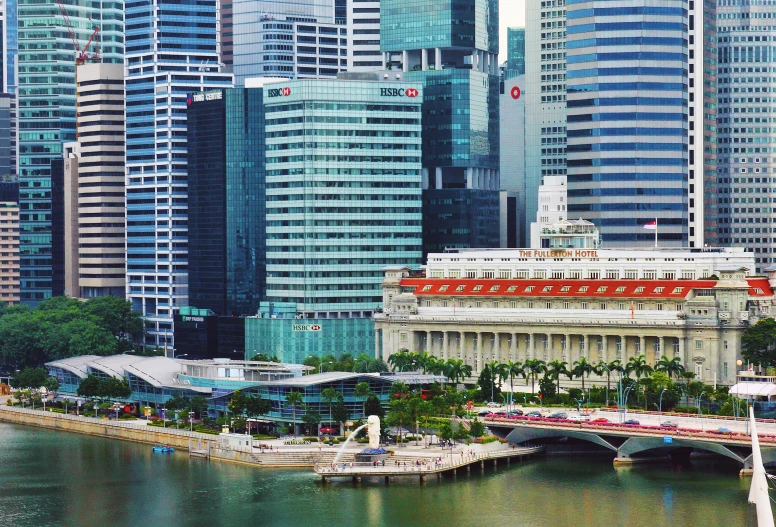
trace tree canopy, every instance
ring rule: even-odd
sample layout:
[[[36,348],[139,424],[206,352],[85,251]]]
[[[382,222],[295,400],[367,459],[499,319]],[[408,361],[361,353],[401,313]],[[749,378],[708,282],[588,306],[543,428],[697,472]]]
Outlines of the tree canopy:
[[[747,328],[743,333],[741,341],[743,358],[748,362],[766,367],[776,366],[776,321],[772,318],[765,318],[760,320],[755,324]]]
[[[42,302],[35,308],[23,306],[1,306],[0,311],[0,362],[4,366],[13,369],[39,366],[49,361],[87,354],[106,356],[132,349],[134,343],[142,342],[144,327],[140,313],[133,311],[129,302],[117,297],[99,297],[85,301],[64,297],[55,297]]]

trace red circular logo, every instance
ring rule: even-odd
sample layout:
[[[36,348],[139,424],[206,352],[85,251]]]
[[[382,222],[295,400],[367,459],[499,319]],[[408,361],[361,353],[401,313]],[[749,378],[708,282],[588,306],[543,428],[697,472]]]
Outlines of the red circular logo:
[[[513,86],[510,92],[513,99],[518,99],[521,95],[521,91],[519,87],[515,86]]]
[[[283,89],[282,87],[281,94],[284,96],[289,96],[291,93],[291,91],[290,87],[284,87]]]
[[[405,95],[409,97],[416,97],[418,94],[418,90],[414,88],[409,88],[405,90]]]

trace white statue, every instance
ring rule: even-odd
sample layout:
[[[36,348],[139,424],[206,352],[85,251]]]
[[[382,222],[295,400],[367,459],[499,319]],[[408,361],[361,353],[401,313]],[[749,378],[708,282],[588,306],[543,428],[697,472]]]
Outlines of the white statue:
[[[374,415],[370,415],[367,419],[367,427],[369,442],[369,448],[374,449],[379,448],[380,444],[380,435],[381,431],[380,426],[380,420],[378,416]]]

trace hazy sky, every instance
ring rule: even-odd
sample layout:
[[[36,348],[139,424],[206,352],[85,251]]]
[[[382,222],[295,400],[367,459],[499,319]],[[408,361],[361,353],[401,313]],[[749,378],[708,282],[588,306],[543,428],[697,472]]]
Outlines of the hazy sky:
[[[524,27],[525,23],[524,0],[499,0],[499,20],[500,24],[499,33],[500,40],[499,47],[500,51],[499,60],[499,64],[506,60],[507,46],[507,27]]]

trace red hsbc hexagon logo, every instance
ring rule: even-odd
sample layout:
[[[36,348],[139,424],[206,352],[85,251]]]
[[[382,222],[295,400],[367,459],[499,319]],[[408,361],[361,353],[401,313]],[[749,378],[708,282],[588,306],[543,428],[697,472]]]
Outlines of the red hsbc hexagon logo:
[[[289,96],[291,93],[291,88],[289,87],[284,87],[283,89],[282,87],[281,94],[284,96]]]
[[[416,97],[418,94],[418,90],[414,88],[409,88],[405,90],[405,95],[409,97]]]
[[[521,89],[517,86],[515,86],[511,88],[510,93],[512,98],[516,100],[520,98],[521,94]]]
[[[314,324],[310,326],[310,330],[313,331],[319,331],[321,330],[321,326],[317,324]]]

